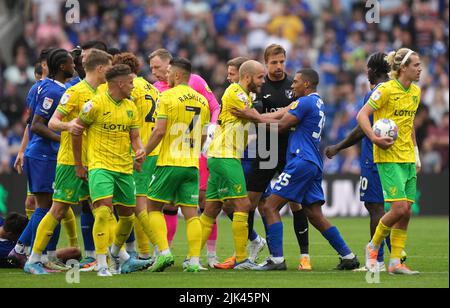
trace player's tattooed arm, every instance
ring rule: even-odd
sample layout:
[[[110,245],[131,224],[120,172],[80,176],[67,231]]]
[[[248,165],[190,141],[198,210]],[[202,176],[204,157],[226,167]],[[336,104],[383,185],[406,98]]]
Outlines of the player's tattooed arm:
[[[46,124],[47,124],[47,120],[44,118],[36,114],[33,119],[31,126],[31,131],[36,134],[44,138],[51,140],[55,142],[60,142],[60,135],[57,134],[50,129]]]
[[[331,159],[341,151],[354,145],[361,141],[365,135],[363,131],[359,125],[358,126],[354,128],[346,138],[339,143],[338,144],[326,147],[325,152],[326,156],[330,159]]]
[[[159,118],[156,123],[155,129],[154,130],[145,148],[146,155],[150,154],[159,144],[163,138],[166,133],[167,129],[167,119],[161,118]]]
[[[77,135],[81,134],[85,128],[77,123],[77,119],[73,119],[72,121],[68,122],[63,122],[65,115],[58,110],[56,110],[49,122],[48,127],[52,130],[57,132],[66,131],[67,131],[72,134]]]

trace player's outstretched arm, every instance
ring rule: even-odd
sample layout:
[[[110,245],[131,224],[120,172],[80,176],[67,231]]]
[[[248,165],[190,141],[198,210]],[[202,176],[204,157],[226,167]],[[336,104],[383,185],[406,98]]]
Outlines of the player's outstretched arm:
[[[63,120],[65,116],[63,113],[58,110],[56,110],[53,115],[49,122],[48,127],[55,132],[68,131],[69,133],[77,135],[82,133],[84,129],[84,127],[78,124],[77,123],[76,119],[73,120],[69,122],[63,122]]]
[[[385,150],[392,146],[394,144],[394,140],[389,137],[380,137],[376,136],[372,129],[370,120],[370,116],[374,113],[374,109],[367,103],[360,111],[357,116],[357,120],[359,125],[363,131],[366,136],[375,144],[381,148]]]
[[[159,118],[156,123],[156,125],[154,130],[145,148],[146,155],[147,155],[153,151],[159,144],[165,135],[166,134],[167,126],[167,119]]]
[[[31,126],[31,131],[36,134],[44,138],[49,139],[55,142],[60,142],[60,135],[57,134],[50,129],[49,128],[46,124],[47,120],[37,114],[35,114]]]
[[[329,146],[325,148],[325,153],[328,158],[331,159],[341,151],[354,145],[361,141],[364,137],[365,135],[363,131],[359,125],[358,126],[354,128],[346,138],[337,144],[335,145]]]

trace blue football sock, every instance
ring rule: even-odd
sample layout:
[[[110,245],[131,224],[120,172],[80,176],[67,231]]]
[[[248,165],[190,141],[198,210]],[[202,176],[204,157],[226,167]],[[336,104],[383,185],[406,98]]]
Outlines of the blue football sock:
[[[377,260],[379,262],[384,262],[384,248],[385,244],[383,241],[382,243],[379,250]]]
[[[25,246],[31,246],[32,242],[32,222],[31,218],[26,227],[23,231],[18,241],[19,242]]]
[[[125,242],[127,243],[131,243],[135,241],[135,238],[134,229],[133,229],[127,241]]]
[[[321,234],[329,241],[329,242],[332,247],[336,250],[341,257],[347,256],[347,255],[351,254],[351,250],[350,250],[338,231],[337,227],[333,226]]]
[[[274,257],[283,257],[283,225],[281,221],[268,226],[268,230],[267,237],[271,254]]]
[[[46,250],[51,251],[56,251],[57,247],[57,246],[59,239],[60,234],[61,226],[59,223],[58,225],[55,229],[53,235],[48,244]]]
[[[390,252],[391,252],[391,246],[390,235],[388,235],[385,240],[385,242]]]
[[[254,229],[253,228],[249,234],[249,239],[250,241],[254,241],[258,236],[258,235]]]
[[[32,234],[32,244],[34,244],[35,239],[37,231],[39,224],[49,210],[48,209],[36,208],[31,219],[31,223],[32,227],[31,226]]]
[[[88,213],[82,212],[80,218],[81,226],[81,230],[83,238],[84,247],[85,251],[95,251],[95,247],[93,237],[93,231],[92,233],[94,222],[94,217],[92,213],[90,212]]]

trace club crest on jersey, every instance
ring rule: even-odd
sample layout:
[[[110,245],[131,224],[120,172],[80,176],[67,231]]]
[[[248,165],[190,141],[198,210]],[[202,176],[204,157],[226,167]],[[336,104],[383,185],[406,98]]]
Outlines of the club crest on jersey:
[[[245,93],[241,92],[240,91],[237,95],[240,100],[246,105],[248,106],[250,103]]]
[[[45,110],[49,110],[52,107],[54,100],[50,98],[46,97],[43,102],[43,107]]]
[[[130,119],[133,118],[133,111],[129,110],[128,109],[127,114]]]
[[[63,95],[60,101],[60,105],[65,106],[69,100],[70,98],[70,94],[67,94],[67,93]]]
[[[288,99],[293,99],[294,95],[293,91],[291,90],[285,90],[285,94]]]
[[[372,95],[372,97],[371,95],[372,100],[377,101],[381,98],[381,92],[378,90],[376,90]]]
[[[89,101],[83,106],[83,113],[89,113],[93,107],[92,103],[93,102]]]

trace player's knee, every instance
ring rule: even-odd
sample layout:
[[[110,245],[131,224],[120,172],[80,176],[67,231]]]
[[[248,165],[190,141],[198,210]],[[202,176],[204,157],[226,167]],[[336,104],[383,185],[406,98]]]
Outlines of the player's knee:
[[[35,197],[33,196],[29,196],[26,198],[25,205],[26,209],[30,210],[34,210],[36,205]]]
[[[60,221],[65,218],[66,215],[69,208],[69,206],[64,204],[58,204],[60,203],[53,205],[50,211],[50,212],[54,218],[58,221]]]

